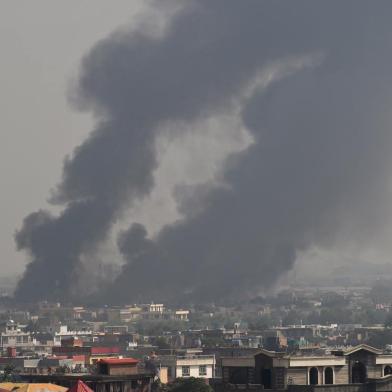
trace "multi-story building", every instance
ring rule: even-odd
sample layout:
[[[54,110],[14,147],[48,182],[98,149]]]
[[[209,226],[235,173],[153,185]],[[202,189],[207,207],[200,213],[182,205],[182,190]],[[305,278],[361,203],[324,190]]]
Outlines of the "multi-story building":
[[[163,313],[165,308],[164,305],[165,304],[157,304],[151,303],[153,304],[146,305],[148,312],[159,313]]]
[[[152,383],[153,383],[155,374],[145,369],[137,367],[137,361],[133,359],[129,358],[120,360],[103,360],[97,367],[97,373],[91,374],[83,374],[79,373],[75,374],[70,373],[62,374],[20,374],[20,381],[32,383],[49,383],[56,384],[71,388],[78,384],[82,381],[84,383],[95,392],[119,391],[134,392],[150,392]],[[80,389],[86,392],[86,385]]]
[[[54,345],[59,346],[63,343],[61,342],[67,339],[91,337],[93,335],[92,331],[86,328],[85,328],[81,330],[73,331],[68,329],[67,325],[61,325],[59,329],[59,331],[56,331],[54,337]]]
[[[9,347],[22,348],[28,348],[34,345],[33,338],[32,340],[30,332],[25,331],[23,326],[17,323],[12,320],[9,320],[0,327],[1,332],[0,337],[0,345],[2,349]]]
[[[283,390],[292,385],[329,385],[362,384],[370,380],[380,379],[392,375],[392,355],[366,345],[361,345],[345,351],[336,351],[326,355],[313,355],[301,356],[263,350],[253,356],[233,358],[233,357],[222,358],[222,378],[224,383],[239,384],[259,384],[265,389]]]
[[[167,377],[169,382],[170,382],[179,377],[185,378],[192,377],[210,379],[215,376],[215,365],[216,363],[214,355],[203,355],[188,354],[181,356],[160,356],[157,361],[160,366],[167,368]]]
[[[183,310],[179,309],[181,310],[176,310],[174,314],[175,319],[184,321],[188,321],[189,313],[190,313],[189,310]]]
[[[120,312],[119,317],[121,322],[130,322],[140,318],[143,311],[144,310],[140,307],[136,306],[128,306],[120,309]]]
[[[128,332],[128,326],[126,325],[112,326],[114,325],[109,325],[104,327],[104,333],[107,334],[127,334]]]

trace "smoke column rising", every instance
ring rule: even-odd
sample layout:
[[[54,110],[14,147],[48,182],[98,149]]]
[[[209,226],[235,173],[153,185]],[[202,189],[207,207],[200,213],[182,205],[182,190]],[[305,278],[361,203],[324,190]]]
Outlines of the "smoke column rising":
[[[148,195],[154,187],[153,174],[158,165],[155,146],[162,124],[189,123],[237,110],[240,121],[252,136],[254,142],[246,150],[228,157],[221,174],[222,187],[199,186],[176,195],[184,219],[166,226],[152,239],[141,224],[132,222],[129,229],[119,234],[118,246],[126,261],[121,274],[105,294],[105,300],[125,302],[144,294],[149,299],[171,299],[182,293],[200,300],[209,300],[224,295],[238,295],[271,285],[293,265],[298,251],[314,246],[331,246],[343,240],[365,246],[391,223],[389,210],[391,154],[392,143],[390,106],[392,95],[390,83],[392,29],[388,17],[392,8],[391,2],[339,1],[274,1],[197,0],[187,2],[173,18],[161,38],[132,31],[119,31],[96,45],[83,61],[78,89],[78,99],[83,107],[96,113],[97,126],[88,139],[65,161],[62,181],[52,199],[65,207],[58,217],[41,210],[28,216],[16,237],[18,248],[28,251],[32,258],[16,292],[17,299],[34,299],[69,296],[72,281],[83,254],[104,240],[126,207]],[[267,83],[257,77],[269,71],[273,75]],[[173,136],[182,131],[173,125]],[[43,275],[49,285],[40,285]]]

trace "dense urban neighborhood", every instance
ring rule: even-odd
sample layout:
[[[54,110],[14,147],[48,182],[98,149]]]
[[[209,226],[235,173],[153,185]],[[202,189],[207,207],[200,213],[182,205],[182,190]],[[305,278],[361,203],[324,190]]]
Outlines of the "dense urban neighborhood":
[[[33,305],[19,304],[5,294],[1,299],[0,317],[1,321],[0,343],[2,352],[0,363],[4,382],[33,383],[50,383],[72,388],[80,381],[98,392],[152,390],[163,391],[174,386],[178,380],[204,380],[203,384],[216,391],[252,389],[295,390],[300,386],[312,387],[358,385],[371,382],[380,388],[392,382],[392,289],[389,281],[377,281],[373,287],[300,287],[285,289],[271,296],[258,296],[248,301],[226,304],[203,304],[178,307],[160,303],[134,304],[119,306],[98,306],[61,304],[57,302],[43,301]]]
[[[392,392],[392,0],[24,0],[0,2],[0,392]]]

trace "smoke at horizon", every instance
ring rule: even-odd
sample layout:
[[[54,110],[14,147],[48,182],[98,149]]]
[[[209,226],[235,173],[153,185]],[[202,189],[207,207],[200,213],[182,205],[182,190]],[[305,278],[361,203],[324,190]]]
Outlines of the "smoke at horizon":
[[[181,216],[151,236],[141,222],[129,222],[129,229],[119,232],[117,244],[125,263],[117,279],[97,297],[109,302],[131,302],[134,298],[171,299],[180,295],[204,302],[222,296],[243,295],[273,286],[294,264],[298,253],[313,247],[332,247],[342,243],[355,247],[373,247],[390,225],[392,120],[389,108],[392,98],[390,82],[392,30],[388,19],[392,6],[388,1],[370,5],[364,1],[300,1],[293,3],[277,1],[196,0],[187,2],[173,17],[160,37],[122,29],[99,43],[83,59],[76,98],[83,108],[96,114],[96,126],[86,141],[65,161],[62,180],[51,199],[65,208],[57,217],[43,210],[28,215],[16,237],[17,246],[32,256],[15,293],[18,299],[70,298],[83,256],[103,242],[130,206],[149,197],[154,188],[154,174],[159,166],[156,143],[163,131],[172,139],[188,131],[182,128],[183,124],[195,124],[227,114],[250,135],[250,144],[224,158],[215,183],[177,186],[174,193]],[[44,275],[46,284],[40,284]]]

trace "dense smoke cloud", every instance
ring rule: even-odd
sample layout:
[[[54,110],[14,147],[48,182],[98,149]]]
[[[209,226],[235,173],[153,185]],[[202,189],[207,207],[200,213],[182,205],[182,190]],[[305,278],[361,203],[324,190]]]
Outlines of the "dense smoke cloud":
[[[246,150],[228,157],[220,179],[223,187],[200,186],[182,193],[177,200],[184,219],[164,227],[156,237],[150,239],[143,225],[135,223],[119,235],[118,246],[126,261],[122,272],[105,295],[105,300],[125,302],[141,297],[147,299],[171,299],[180,294],[205,301],[224,295],[238,295],[272,284],[293,265],[298,251],[316,245],[329,246],[344,238],[351,242],[366,243],[389,223],[390,176],[392,139],[390,107],[392,95],[390,81],[392,31],[388,17],[392,8],[391,2],[333,1],[272,1],[201,0],[189,1],[173,19],[162,37],[154,37],[140,33],[121,31],[97,44],[83,61],[78,97],[83,106],[94,111],[98,120],[97,128],[65,163],[63,179],[52,199],[66,206],[58,218],[43,211],[29,215],[16,237],[18,248],[29,250],[33,259],[17,289],[18,298],[43,298],[54,295],[67,297],[81,256],[106,238],[113,224],[133,201],[147,196],[153,187],[153,175],[157,165],[155,145],[162,124],[191,123],[226,112],[237,112],[240,121],[252,136],[254,142]],[[39,282],[43,275],[49,283],[45,288]],[[182,131],[173,125],[173,136]]]

